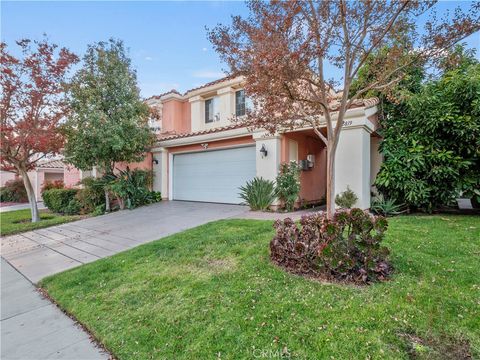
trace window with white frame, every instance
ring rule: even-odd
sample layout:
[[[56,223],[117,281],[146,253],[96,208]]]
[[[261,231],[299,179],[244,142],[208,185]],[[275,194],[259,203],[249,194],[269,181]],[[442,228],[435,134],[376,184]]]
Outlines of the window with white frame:
[[[215,121],[219,121],[220,117],[218,111],[218,101],[217,97],[216,97],[209,99],[205,100],[205,123],[211,123]]]

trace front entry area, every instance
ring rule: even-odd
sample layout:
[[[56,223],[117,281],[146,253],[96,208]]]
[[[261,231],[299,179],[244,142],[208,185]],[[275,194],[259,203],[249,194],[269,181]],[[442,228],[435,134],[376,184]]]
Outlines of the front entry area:
[[[239,204],[243,202],[239,195],[239,187],[245,185],[246,182],[254,178],[256,174],[255,146],[246,146],[242,147],[176,154],[173,155],[173,171],[172,175],[173,199],[178,200],[209,202],[235,204]]]

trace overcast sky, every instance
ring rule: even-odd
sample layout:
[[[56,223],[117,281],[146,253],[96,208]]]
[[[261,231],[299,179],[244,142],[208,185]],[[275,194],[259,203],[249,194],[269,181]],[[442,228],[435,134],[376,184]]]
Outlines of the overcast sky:
[[[1,1],[1,38],[11,47],[19,38],[42,39],[42,34],[46,33],[51,41],[82,55],[88,44],[113,37],[122,39],[130,50],[130,55],[137,73],[142,96],[146,97],[164,92],[174,88],[182,92],[223,76],[222,72],[225,68],[207,40],[205,27],[212,27],[219,23],[230,23],[230,15],[247,15],[247,10],[244,2],[236,1],[185,2],[147,1],[115,1],[51,2]],[[480,49],[480,34],[476,33],[467,40],[469,46]],[[457,5],[468,6],[469,2],[459,2],[447,1],[440,4],[440,9],[451,8]]]

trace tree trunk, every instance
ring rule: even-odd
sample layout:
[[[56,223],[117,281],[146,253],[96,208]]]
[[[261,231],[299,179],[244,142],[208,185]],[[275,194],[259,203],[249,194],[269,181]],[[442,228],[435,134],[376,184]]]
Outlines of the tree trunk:
[[[105,210],[106,212],[110,212],[111,210],[110,205],[110,201],[109,196],[108,189],[106,189],[104,190],[105,196]]]
[[[28,176],[27,171],[23,170],[18,171],[22,177],[27,194],[28,199],[30,204],[31,214],[31,221],[34,222],[39,222],[40,218],[36,201],[35,193],[30,180]]]
[[[326,198],[327,216],[330,219],[332,219],[335,212],[335,149],[328,149],[334,147],[329,145],[327,151],[327,194]]]

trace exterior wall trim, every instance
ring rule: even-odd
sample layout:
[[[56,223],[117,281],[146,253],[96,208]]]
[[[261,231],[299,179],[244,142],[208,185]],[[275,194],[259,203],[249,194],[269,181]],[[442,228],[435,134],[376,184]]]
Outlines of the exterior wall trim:
[[[213,133],[204,134],[181,138],[169,140],[159,141],[156,146],[152,151],[157,151],[158,148],[165,147],[170,147],[182,145],[186,145],[195,144],[201,142],[205,142],[219,140],[241,137],[252,134],[246,127],[240,128]]]
[[[168,153],[168,198],[170,201],[173,200],[173,155],[175,154],[171,153]]]
[[[247,143],[243,144],[238,144],[221,146],[213,148],[189,150],[180,151],[176,152],[171,150],[170,154],[175,155],[183,154],[196,153],[201,153],[206,152],[217,151],[246,147],[255,147],[255,143]]]

